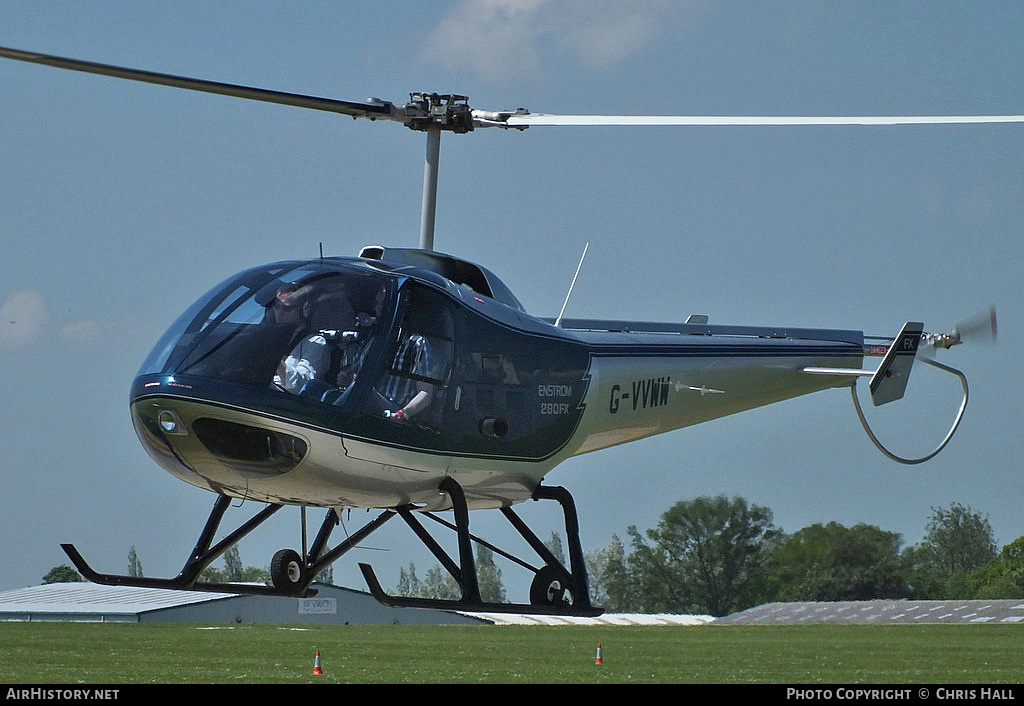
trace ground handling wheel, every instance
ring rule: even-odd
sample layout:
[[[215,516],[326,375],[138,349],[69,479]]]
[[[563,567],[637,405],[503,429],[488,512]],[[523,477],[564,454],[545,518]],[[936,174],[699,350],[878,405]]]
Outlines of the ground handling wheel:
[[[270,575],[274,588],[285,593],[297,593],[304,582],[305,566],[301,557],[295,550],[283,549],[274,554],[270,568]]]
[[[537,571],[530,588],[530,601],[533,606],[562,606],[567,607],[572,604],[572,595],[571,590],[572,580],[569,574],[561,567],[546,565]]]

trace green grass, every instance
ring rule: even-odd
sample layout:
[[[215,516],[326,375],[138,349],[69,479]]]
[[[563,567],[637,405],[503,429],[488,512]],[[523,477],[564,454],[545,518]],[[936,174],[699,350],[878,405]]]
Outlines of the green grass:
[[[267,683],[732,683],[1019,684],[1024,682],[1024,627],[1011,625],[819,626],[583,627],[415,626],[205,626],[172,624],[0,623],[0,684]],[[324,676],[312,676],[315,652],[320,650]],[[595,664],[598,643],[602,645],[603,665]]]

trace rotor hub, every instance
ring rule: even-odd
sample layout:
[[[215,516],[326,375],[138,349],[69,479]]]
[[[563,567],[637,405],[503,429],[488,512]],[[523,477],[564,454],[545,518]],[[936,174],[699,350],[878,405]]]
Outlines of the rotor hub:
[[[468,133],[474,129],[473,115],[466,96],[451,94],[442,94],[421,92],[410,94],[410,102],[404,106],[405,118],[404,124],[412,130],[425,131],[432,127],[457,133]]]

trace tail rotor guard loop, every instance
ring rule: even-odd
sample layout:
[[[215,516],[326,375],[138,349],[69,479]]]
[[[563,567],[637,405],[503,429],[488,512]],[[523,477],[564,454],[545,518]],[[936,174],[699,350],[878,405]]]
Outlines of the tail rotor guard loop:
[[[862,425],[868,436],[877,448],[888,458],[899,463],[907,465],[915,465],[930,460],[943,450],[955,433],[963,417],[968,401],[968,385],[966,377],[961,371],[928,358],[924,358],[922,362],[954,375],[960,379],[963,391],[963,397],[957,414],[953,423],[945,437],[937,447],[930,453],[920,458],[910,459],[901,457],[891,452],[880,442],[872,431],[865,417],[857,394],[856,381],[850,387],[855,409]]]

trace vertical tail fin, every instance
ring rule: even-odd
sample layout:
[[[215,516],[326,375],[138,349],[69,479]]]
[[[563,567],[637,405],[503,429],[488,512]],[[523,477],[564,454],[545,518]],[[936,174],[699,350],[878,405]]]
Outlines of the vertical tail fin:
[[[870,392],[874,406],[879,406],[902,398],[904,394],[923,330],[923,324],[918,322],[907,322],[894,340],[878,368],[872,376],[869,385]]]

